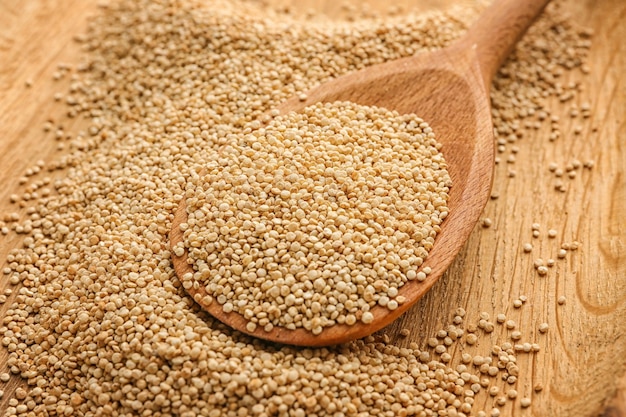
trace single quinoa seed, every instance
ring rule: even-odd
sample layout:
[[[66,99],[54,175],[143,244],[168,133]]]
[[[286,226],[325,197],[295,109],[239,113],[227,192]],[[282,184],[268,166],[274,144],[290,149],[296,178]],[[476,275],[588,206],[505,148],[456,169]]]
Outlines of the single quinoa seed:
[[[526,408],[530,407],[531,403],[531,399],[526,397],[520,400],[520,404],[522,408]]]

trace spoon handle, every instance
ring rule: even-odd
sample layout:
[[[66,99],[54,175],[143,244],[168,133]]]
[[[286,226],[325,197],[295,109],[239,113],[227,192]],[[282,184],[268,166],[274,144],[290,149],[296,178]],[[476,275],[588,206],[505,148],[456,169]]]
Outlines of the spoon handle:
[[[458,41],[464,49],[475,47],[483,78],[488,90],[494,76],[501,64],[513,49],[515,45],[529,27],[541,13],[550,0],[495,0],[481,15],[478,19],[470,28],[465,36]]]

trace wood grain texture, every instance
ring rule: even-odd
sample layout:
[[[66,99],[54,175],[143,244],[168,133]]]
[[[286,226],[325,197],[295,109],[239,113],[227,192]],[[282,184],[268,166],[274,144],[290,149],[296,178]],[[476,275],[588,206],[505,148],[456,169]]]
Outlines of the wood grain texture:
[[[548,142],[546,129],[524,138],[514,168],[518,172],[514,178],[508,178],[506,163],[497,166],[494,188],[500,197],[488,203],[483,216],[493,219],[494,225],[487,229],[477,228],[449,271],[418,304],[385,330],[394,344],[405,345],[412,341],[423,344],[424,340],[450,321],[450,311],[459,306],[466,308],[468,317],[476,317],[480,311],[502,312],[515,319],[524,335],[538,340],[543,350],[533,357],[521,358],[519,366],[526,378],[517,388],[521,396],[532,395],[533,405],[524,411],[518,404],[501,409],[504,416],[598,416],[616,398],[603,416],[625,416],[624,395],[615,397],[619,379],[626,367],[626,158],[624,151],[626,132],[626,23],[626,3],[622,0],[566,0],[563,8],[572,13],[576,21],[595,29],[589,74],[571,73],[562,83],[579,82],[583,90],[577,104],[587,101],[591,104],[592,116],[588,121],[569,117],[569,106],[553,105],[565,136],[554,142]],[[49,117],[64,125],[69,133],[86,127],[86,121],[66,118],[63,107],[53,101],[54,93],[66,91],[69,80],[52,81],[52,75],[58,62],[77,63],[79,55],[70,38],[83,29],[86,16],[95,10],[95,4],[81,0],[52,1],[48,0],[0,1],[0,169],[0,214],[24,211],[8,201],[9,195],[19,191],[18,178],[39,159],[49,161],[59,154],[53,132],[44,133],[40,127]],[[572,180],[564,179],[567,189],[565,193],[554,192],[554,177],[546,168],[553,161],[563,166],[574,159],[595,161],[595,167]],[[580,249],[573,251],[544,278],[538,279],[532,266],[532,259],[553,257],[560,243],[581,241]],[[298,8],[325,8],[331,13],[339,12],[338,1],[303,1],[294,2]],[[535,221],[541,225],[543,236],[533,242],[535,247],[530,255],[522,253],[520,245],[531,240],[530,227]],[[0,238],[0,255],[3,263],[9,250],[20,244],[20,239],[10,235]],[[14,377],[8,384],[0,384],[6,395],[0,402],[0,410],[5,409],[11,392],[20,381]],[[530,301],[520,309],[514,309],[510,302],[520,295],[527,295]],[[536,325],[544,320],[552,324],[546,335],[537,335]],[[493,403],[493,397],[476,396],[476,408]],[[531,394],[532,385],[539,381],[545,386],[540,394]],[[388,1],[370,1],[370,9],[387,7]],[[0,368],[6,370],[6,352],[0,349]],[[544,236],[548,228],[558,229],[555,240]],[[398,333],[405,328],[412,330],[410,336],[403,338]],[[560,307],[555,301],[562,294],[568,301]],[[2,276],[0,288],[11,287]],[[580,134],[573,133],[578,125],[585,126]],[[32,80],[32,88],[24,87],[27,80]],[[493,334],[494,342],[502,336]]]
[[[626,375],[620,379],[618,386],[618,390],[616,395],[613,399],[603,411],[599,417],[626,417]]]

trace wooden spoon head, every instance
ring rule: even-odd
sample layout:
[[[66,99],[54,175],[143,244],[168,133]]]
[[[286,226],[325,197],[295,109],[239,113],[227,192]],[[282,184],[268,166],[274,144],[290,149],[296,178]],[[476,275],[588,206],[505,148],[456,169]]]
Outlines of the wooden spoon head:
[[[309,92],[305,101],[294,97],[279,107],[279,112],[298,111],[309,105],[319,102],[350,101],[363,105],[382,107],[402,113],[415,113],[432,127],[438,141],[443,144],[442,152],[447,164],[452,183],[448,202],[449,214],[442,224],[433,247],[421,268],[430,267],[432,271],[424,282],[408,281],[399,290],[399,295],[406,297],[406,302],[393,311],[377,305],[371,309],[375,318],[372,324],[338,325],[325,328],[319,336],[301,328],[294,330],[277,327],[268,332],[259,327],[253,331],[246,330],[247,319],[235,312],[225,313],[217,301],[208,304],[204,302],[206,294],[203,286],[197,283],[187,290],[206,311],[230,327],[259,338],[280,343],[307,346],[322,346],[340,343],[366,336],[382,328],[394,320],[422,297],[444,273],[465,243],[476,224],[489,197],[492,183],[494,158],[494,140],[489,97],[474,51],[455,47],[374,66],[330,81]],[[170,237],[172,247],[184,237],[179,226],[188,219],[184,200],[176,213]],[[194,271],[185,254],[180,257],[173,255],[173,263],[178,276]]]

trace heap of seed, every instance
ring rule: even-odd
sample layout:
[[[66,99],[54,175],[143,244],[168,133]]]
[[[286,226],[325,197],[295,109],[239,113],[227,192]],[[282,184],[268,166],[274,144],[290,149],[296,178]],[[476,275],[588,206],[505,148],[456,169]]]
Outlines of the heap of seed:
[[[186,182],[216,156],[219,147],[234,149],[243,130],[280,101],[335,76],[379,62],[443,47],[462,33],[475,12],[460,8],[450,14],[410,15],[349,23],[312,23],[272,14],[235,0],[204,2],[193,0],[123,0],[102,10],[81,40],[87,60],[60,73],[58,83],[69,82],[70,88],[57,96],[70,107],[68,115],[85,117],[90,125],[83,131],[71,132],[58,120],[43,127],[66,153],[53,163],[29,170],[19,181],[24,188],[11,199],[25,210],[2,216],[2,234],[22,233],[23,245],[7,255],[2,278],[20,286],[8,300],[0,327],[0,341],[8,353],[7,370],[24,378],[29,386],[9,400],[8,415],[207,415],[212,416],[399,415],[487,415],[473,406],[475,394],[506,375],[491,376],[489,360],[455,355],[467,346],[461,332],[462,316],[453,317],[456,328],[438,332],[436,350],[403,349],[370,339],[328,349],[297,349],[266,344],[229,330],[201,312],[185,292],[172,269],[168,238],[174,211],[185,195]],[[524,119],[544,106],[543,97],[562,93],[557,74],[580,63],[585,51],[581,36],[566,22],[549,13],[534,26],[493,83],[494,121],[498,136],[508,145],[523,135]],[[493,324],[483,317],[481,327],[473,326],[475,348],[490,348]],[[508,368],[522,376],[524,370],[513,367],[514,347],[502,344],[498,357],[507,371],[506,383],[516,384]],[[67,168],[45,178],[43,171]]]
[[[251,332],[259,325],[269,332],[275,325],[293,329],[302,327],[316,334],[335,323],[352,325],[359,321],[370,323],[373,318],[370,308],[377,304],[394,311],[405,299],[397,291],[405,282],[426,277],[418,272],[448,211],[446,204],[450,182],[445,163],[431,128],[418,117],[339,101],[333,104],[320,104],[275,118],[267,127],[246,127],[238,141],[204,166],[204,175],[192,175],[185,192],[189,220],[183,224],[184,240],[176,250],[187,249],[196,273],[183,277],[183,286],[190,287],[197,282],[223,306],[225,312],[237,311],[249,320],[248,328]]]

